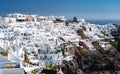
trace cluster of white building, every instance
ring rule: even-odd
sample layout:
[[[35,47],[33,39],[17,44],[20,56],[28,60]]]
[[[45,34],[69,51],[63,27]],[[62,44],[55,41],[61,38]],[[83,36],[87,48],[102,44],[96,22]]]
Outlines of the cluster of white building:
[[[103,25],[98,25],[87,23],[84,19],[80,19],[79,22],[80,23],[71,22],[66,25],[65,20],[66,22],[66,18],[63,16],[55,17],[57,16],[46,16],[30,15],[16,13],[12,14],[8,14],[6,17],[0,17],[0,52],[5,51],[6,51],[6,48],[8,48],[8,54],[7,59],[13,62],[20,62],[22,66],[21,67],[25,69],[24,65],[22,64],[25,57],[24,58],[25,53],[24,50],[28,51],[27,52],[27,55],[30,61],[30,63],[40,65],[38,66],[46,64],[59,65],[61,64],[63,59],[66,60],[72,60],[72,55],[69,55],[69,53],[67,51],[66,54],[68,56],[64,57],[63,56],[61,52],[59,52],[63,46],[61,46],[65,43],[71,42],[77,46],[84,47],[79,45],[79,41],[81,41],[86,45],[88,46],[90,50],[95,50],[94,46],[92,44],[93,41],[98,41],[101,46],[105,49],[106,49],[106,46],[105,41],[102,40],[106,38],[109,39],[113,39],[112,35],[109,33],[113,30],[117,30],[115,26],[111,24]],[[84,36],[85,34],[86,39],[84,39],[79,35],[78,35],[76,31],[79,29],[83,30]],[[73,46],[69,45],[66,48],[68,49]],[[56,22],[55,22],[57,18],[58,19],[61,20]],[[0,67],[1,70],[1,65]],[[0,56],[2,56],[1,54]],[[1,61],[0,63],[1,64]]]

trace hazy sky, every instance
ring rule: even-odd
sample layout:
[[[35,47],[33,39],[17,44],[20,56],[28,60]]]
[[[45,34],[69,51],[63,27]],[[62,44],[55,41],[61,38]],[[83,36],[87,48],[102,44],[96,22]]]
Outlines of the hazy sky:
[[[120,19],[120,0],[0,0],[0,15],[3,16],[9,13],[19,12],[22,13],[36,14],[43,15],[64,15],[68,17],[77,16],[82,18],[91,19]]]

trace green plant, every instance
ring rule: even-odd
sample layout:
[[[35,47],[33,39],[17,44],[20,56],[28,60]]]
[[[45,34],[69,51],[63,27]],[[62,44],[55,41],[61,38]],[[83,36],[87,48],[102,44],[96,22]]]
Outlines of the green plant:
[[[32,70],[32,74],[36,74],[36,71],[34,70]]]
[[[56,70],[55,66],[54,66],[51,64],[46,64],[46,68],[52,70],[56,71],[54,70]]]
[[[46,68],[51,69],[52,68],[52,64],[46,64]]]
[[[66,46],[64,43],[64,45],[61,49],[62,55],[65,56],[65,52]]]
[[[113,48],[117,48],[118,42],[119,41],[113,41],[115,42],[110,42],[110,43]]]

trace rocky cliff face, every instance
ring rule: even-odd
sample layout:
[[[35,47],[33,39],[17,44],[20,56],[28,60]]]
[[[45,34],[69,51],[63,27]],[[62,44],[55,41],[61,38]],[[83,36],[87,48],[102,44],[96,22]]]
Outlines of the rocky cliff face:
[[[117,27],[117,31],[113,32],[112,31],[112,35],[115,37],[115,41],[118,41],[118,45],[117,48],[116,48],[119,53],[120,53],[120,25],[117,25],[113,24]]]
[[[103,52],[105,53],[102,53],[96,50],[97,51],[89,51],[88,50],[89,54],[82,53],[82,52],[80,53],[76,52],[76,54],[74,60],[69,62],[64,63],[63,67],[62,68],[62,69],[64,73],[65,74],[69,74],[67,73],[72,74],[102,74],[106,73],[104,74],[110,74],[107,72],[113,73],[111,74],[117,73],[115,74],[119,74],[120,66],[120,61],[119,63],[120,59],[120,53],[118,51],[114,50],[107,50]],[[83,50],[83,52],[86,52],[86,51]]]
[[[119,32],[120,28],[118,25],[117,29],[118,27],[118,31],[114,32],[113,35],[115,36],[115,40],[118,41],[119,41],[118,45],[116,49],[103,50],[102,48],[98,50],[91,51],[87,50],[83,50],[79,48],[75,49],[75,56],[72,61],[68,62],[64,62],[61,66],[62,70],[64,73],[65,74],[120,74],[120,43],[119,38],[120,34],[119,35],[120,31]]]

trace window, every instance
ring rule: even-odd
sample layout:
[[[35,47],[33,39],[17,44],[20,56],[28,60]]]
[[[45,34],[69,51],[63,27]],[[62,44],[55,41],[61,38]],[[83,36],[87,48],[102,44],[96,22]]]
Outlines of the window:
[[[20,34],[23,35],[23,33]]]
[[[20,17],[21,17],[21,15],[17,16]]]
[[[24,36],[23,39],[26,39]]]
[[[49,37],[49,35],[46,36]]]
[[[25,39],[28,40],[28,38]]]

